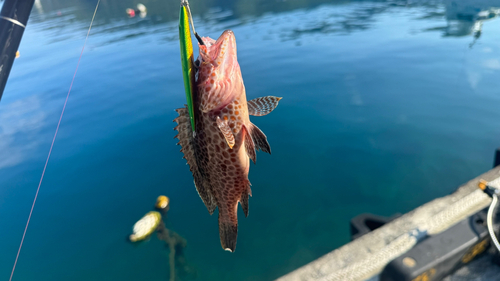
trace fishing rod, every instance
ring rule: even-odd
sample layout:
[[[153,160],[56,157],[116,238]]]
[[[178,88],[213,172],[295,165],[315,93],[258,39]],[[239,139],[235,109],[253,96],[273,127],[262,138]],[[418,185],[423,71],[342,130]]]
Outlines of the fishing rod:
[[[1,100],[9,75],[25,29],[35,0],[5,0],[0,15],[0,100]]]

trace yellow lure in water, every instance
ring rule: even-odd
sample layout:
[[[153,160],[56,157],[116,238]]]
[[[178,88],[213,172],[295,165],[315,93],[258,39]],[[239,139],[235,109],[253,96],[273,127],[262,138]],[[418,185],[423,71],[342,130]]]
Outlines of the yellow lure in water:
[[[190,15],[188,9],[188,2],[182,0],[180,10],[179,35],[180,43],[181,59],[183,74],[186,96],[192,131],[194,132],[195,128],[195,123],[193,105],[193,94],[195,90],[194,85],[194,80],[195,72],[193,54],[193,48],[189,23],[189,19]]]

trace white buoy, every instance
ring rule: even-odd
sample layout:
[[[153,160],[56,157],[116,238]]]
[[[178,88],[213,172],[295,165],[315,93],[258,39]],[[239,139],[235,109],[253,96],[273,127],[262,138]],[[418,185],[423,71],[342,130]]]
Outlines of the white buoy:
[[[129,237],[130,241],[135,242],[143,240],[150,236],[157,228],[161,220],[161,214],[155,211],[151,211],[134,224],[133,229],[133,233]]]

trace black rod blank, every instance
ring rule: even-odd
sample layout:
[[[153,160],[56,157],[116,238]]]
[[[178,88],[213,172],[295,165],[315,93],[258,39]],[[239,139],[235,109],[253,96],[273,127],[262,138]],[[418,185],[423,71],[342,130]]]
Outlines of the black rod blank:
[[[5,0],[0,15],[0,99],[2,97],[6,83],[20,44],[20,42],[26,26],[35,0]]]

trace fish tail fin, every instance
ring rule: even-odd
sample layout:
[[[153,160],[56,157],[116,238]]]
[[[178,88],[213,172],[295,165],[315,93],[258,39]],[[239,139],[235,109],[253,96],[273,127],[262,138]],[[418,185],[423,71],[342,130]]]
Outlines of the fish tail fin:
[[[219,231],[221,243],[222,248],[227,251],[232,252],[234,252],[236,247],[237,236],[237,232],[238,228],[237,225],[237,221],[223,219],[219,208]]]

